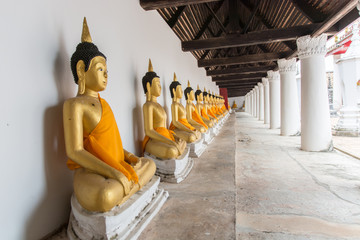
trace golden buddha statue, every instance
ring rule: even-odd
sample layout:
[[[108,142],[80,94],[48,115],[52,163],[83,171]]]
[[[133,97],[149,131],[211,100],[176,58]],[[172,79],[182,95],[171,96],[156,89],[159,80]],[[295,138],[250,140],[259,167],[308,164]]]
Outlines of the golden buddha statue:
[[[183,93],[181,85],[177,80],[176,74],[174,72],[174,79],[169,88],[170,90],[171,96],[173,100],[171,106],[172,121],[170,125],[169,129],[174,131],[177,135],[188,143],[194,142],[201,138],[201,133],[187,121],[185,107],[180,103]]]
[[[184,93],[186,101],[186,115],[187,121],[199,131],[202,133],[204,133],[207,131],[208,127],[203,120],[193,102],[195,98],[194,92],[190,85],[190,83],[188,80],[188,86],[184,91]]]
[[[218,122],[218,119],[214,112],[212,111],[212,107],[210,101],[211,101],[210,99],[210,95],[206,90],[206,88],[204,88],[203,95],[204,99],[203,102],[204,100],[204,105],[206,112],[211,119],[212,119],[216,122]]]
[[[214,120],[210,119],[210,118],[207,113],[206,108],[204,105],[203,100],[204,102],[203,94],[198,85],[197,87],[197,91],[195,93],[195,97],[197,102],[196,107],[197,111],[201,114],[201,117],[205,124],[210,128],[212,128],[214,125]]]
[[[78,85],[78,92],[76,97],[66,100],[63,107],[63,116],[66,151],[69,158],[67,165],[71,170],[75,170],[74,179],[74,193],[81,206],[90,211],[102,212],[109,211],[115,206],[124,202],[142,187],[149,182],[156,170],[156,166],[152,160],[138,157],[123,149],[120,136],[114,116],[109,105],[98,93],[106,88],[108,79],[106,58],[93,43],[87,25],[86,19],[84,18],[81,42],[77,47],[71,58],[71,68],[75,81]]]
[[[235,101],[234,100],[232,107],[232,109],[236,109],[237,107],[237,105]]]
[[[149,60],[149,67],[148,71],[142,80],[143,88],[146,95],[146,101],[143,107],[144,127],[146,136],[143,142],[143,150],[161,159],[172,159],[177,158],[182,155],[186,147],[186,142],[180,138],[172,131],[166,128],[166,113],[162,106],[157,101],[157,97],[159,97],[161,93],[161,88],[160,79],[153,70],[151,60]]]
[[[223,112],[219,109],[218,104],[217,97],[214,93],[214,92],[211,94],[212,108],[213,111],[220,120],[223,116]]]

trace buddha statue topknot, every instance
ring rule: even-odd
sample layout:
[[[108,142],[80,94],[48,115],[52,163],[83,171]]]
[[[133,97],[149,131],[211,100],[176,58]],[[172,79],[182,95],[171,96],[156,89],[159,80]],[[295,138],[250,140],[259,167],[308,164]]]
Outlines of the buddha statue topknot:
[[[75,82],[78,86],[78,93],[76,97],[69,99],[64,103],[63,112],[66,151],[69,158],[67,165],[71,170],[75,170],[74,179],[74,193],[81,206],[89,211],[105,212],[124,202],[142,187],[149,182],[156,170],[156,166],[152,160],[138,157],[123,149],[122,143],[115,118],[109,105],[104,99],[100,98],[99,92],[106,89],[108,79],[106,58],[92,42],[85,17],[84,17],[82,38],[71,58],[71,67]]]

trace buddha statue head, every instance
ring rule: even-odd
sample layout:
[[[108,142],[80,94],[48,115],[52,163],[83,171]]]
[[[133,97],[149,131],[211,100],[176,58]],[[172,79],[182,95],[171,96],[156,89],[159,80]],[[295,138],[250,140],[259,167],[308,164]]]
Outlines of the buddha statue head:
[[[172,98],[175,100],[183,98],[182,97],[182,93],[183,95],[181,85],[177,80],[176,74],[174,72],[174,77],[173,81],[170,85],[169,87],[170,91],[171,97]]]
[[[195,93],[195,98],[197,102],[202,102],[203,100],[203,94],[199,87],[199,85],[197,85],[197,89]]]
[[[188,80],[188,85],[186,89],[184,91],[185,99],[191,101],[191,102],[194,101],[195,97],[194,92],[190,85],[190,83]]]
[[[149,59],[148,71],[142,79],[143,90],[147,97],[147,101],[150,101],[151,97],[159,97],[161,94],[161,88],[160,79],[158,75],[154,72],[152,64],[151,59]]]
[[[106,88],[107,82],[107,73],[106,58],[104,54],[99,51],[96,45],[92,43],[92,41],[88,27],[87,23],[86,18],[84,18],[83,25],[83,29],[82,33],[81,42],[77,45],[76,50],[73,54],[71,58],[71,68],[74,78],[75,83],[78,84],[78,94],[83,95],[86,89],[97,92],[102,91]]]
[[[209,99],[209,95],[206,89],[207,88],[204,88],[203,95],[203,99],[204,103],[208,103]]]

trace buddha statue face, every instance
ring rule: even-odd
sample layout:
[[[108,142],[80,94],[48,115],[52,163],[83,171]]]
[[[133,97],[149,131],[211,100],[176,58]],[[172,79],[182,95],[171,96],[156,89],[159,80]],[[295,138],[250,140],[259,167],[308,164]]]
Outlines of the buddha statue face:
[[[81,60],[76,64],[78,78],[79,78],[78,82],[79,86],[83,86],[86,88],[84,89],[89,89],[93,91],[98,92],[105,90],[105,89],[107,85],[107,67],[105,58],[101,56],[95,56],[90,62],[90,63],[89,67],[87,71],[85,71],[85,65],[83,61]]]
[[[147,83],[147,87],[149,93],[150,92],[152,96],[159,97],[161,94],[161,89],[160,78],[156,77],[152,79],[151,86],[150,83]]]
[[[176,86],[176,90],[175,91],[174,96],[176,96],[176,98],[181,99],[183,95],[183,91],[182,90],[181,85],[177,85],[179,86]]]
[[[188,94],[188,98],[190,101],[194,101],[195,97],[194,91],[193,90],[189,92],[191,93]]]
[[[203,102],[202,101],[204,100],[203,93],[200,93],[198,96],[199,101]]]

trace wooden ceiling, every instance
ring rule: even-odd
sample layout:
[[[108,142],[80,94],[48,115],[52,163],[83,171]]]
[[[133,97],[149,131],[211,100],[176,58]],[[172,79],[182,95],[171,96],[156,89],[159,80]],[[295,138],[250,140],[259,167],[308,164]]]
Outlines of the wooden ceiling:
[[[359,13],[356,7],[358,0],[220,0],[140,0],[140,5],[146,10],[157,10],[161,16],[182,42],[182,51],[191,52],[198,61],[198,66],[206,69],[207,74],[220,88],[227,88],[229,97],[242,96],[252,89],[255,84],[265,77],[267,71],[277,69],[276,59],[297,57],[296,38],[306,35],[318,36],[323,33],[333,35],[359,17]]]

